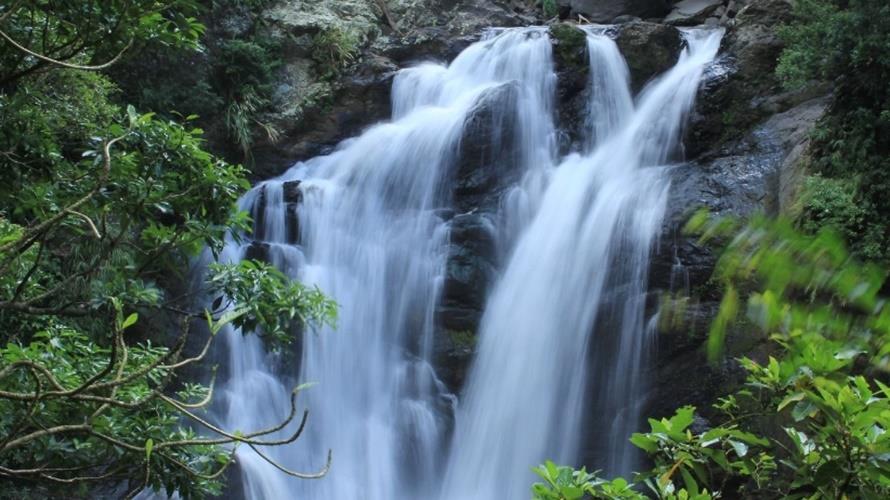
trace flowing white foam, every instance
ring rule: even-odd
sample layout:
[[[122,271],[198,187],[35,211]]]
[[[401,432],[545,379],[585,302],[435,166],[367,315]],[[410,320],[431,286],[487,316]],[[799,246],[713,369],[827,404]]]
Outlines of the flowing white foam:
[[[633,108],[616,95],[593,96],[591,109],[604,110],[592,118],[595,147],[590,154],[569,156],[555,171],[537,213],[519,241],[500,282],[496,285],[482,320],[478,350],[459,409],[456,429],[441,499],[525,498],[533,478],[528,468],[549,459],[570,463],[576,462],[583,421],[595,417],[610,424],[601,431],[611,434],[604,442],[611,472],[626,472],[632,460],[626,440],[637,418],[633,410],[642,380],[640,375],[648,341],[643,315],[648,255],[661,224],[669,185],[662,166],[677,145],[683,122],[692,104],[704,66],[716,56],[722,32],[688,32],[686,47],[675,67],[645,88]],[[591,42],[591,60],[606,61],[593,68],[593,92],[612,92],[628,83],[625,69],[609,39],[602,37]],[[597,404],[585,406],[588,384],[594,384]]]
[[[393,121],[373,127],[358,137],[342,144],[334,153],[299,164],[281,177],[258,185],[240,203],[254,214],[257,228],[252,246],[229,242],[222,259],[233,262],[259,252],[293,277],[321,289],[340,304],[338,329],[302,335],[299,372],[282,372],[257,337],[227,331],[228,377],[221,385],[215,417],[225,428],[246,431],[269,427],[287,415],[291,387],[298,382],[317,382],[300,400],[311,414],[303,436],[291,445],[263,448],[263,452],[284,466],[305,472],[322,468],[328,449],[334,450],[333,468],[324,480],[311,481],[291,479],[247,447],[237,450],[244,496],[251,499],[305,498],[328,499],[373,499],[418,498],[437,488],[453,417],[454,397],[447,392],[428,362],[434,328],[434,312],[440,296],[449,236],[441,209],[449,206],[455,165],[465,122],[493,90],[506,85],[515,86],[518,95],[511,109],[497,109],[516,123],[517,167],[523,172],[552,162],[554,137],[551,104],[555,79],[546,28],[496,30],[463,52],[450,66],[424,64],[398,73],[393,86]],[[299,204],[292,199],[295,188],[300,194]],[[293,431],[292,425],[281,436]]]

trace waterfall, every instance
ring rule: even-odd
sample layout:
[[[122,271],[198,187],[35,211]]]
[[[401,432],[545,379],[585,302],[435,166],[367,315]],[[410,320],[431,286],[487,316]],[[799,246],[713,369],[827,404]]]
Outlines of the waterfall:
[[[632,108],[611,96],[593,96],[591,109],[603,111],[591,120],[603,122],[594,127],[596,145],[588,155],[571,154],[555,169],[537,213],[521,237],[489,301],[480,327],[478,351],[459,408],[456,429],[441,499],[525,498],[532,478],[528,468],[549,458],[566,463],[576,462],[582,420],[600,422],[597,441],[605,450],[609,472],[627,472],[633,460],[626,439],[636,424],[642,365],[650,339],[643,315],[649,251],[661,225],[669,184],[663,165],[676,146],[685,117],[691,107],[705,65],[716,56],[722,32],[686,31],[687,46],[674,67],[644,89]],[[591,61],[603,59],[608,63],[593,68],[593,91],[626,85],[626,73],[608,39],[591,32]],[[593,404],[585,405],[587,388],[595,395]]]
[[[447,66],[427,63],[399,72],[393,84],[392,121],[372,127],[360,136],[343,143],[331,154],[297,164],[279,178],[260,183],[241,200],[241,208],[251,212],[256,228],[246,242],[230,240],[220,259],[231,262],[253,257],[267,260],[295,279],[320,288],[340,305],[337,329],[302,333],[297,351],[299,369],[279,362],[280,353],[267,352],[259,338],[232,330],[225,332],[224,348],[228,373],[219,389],[213,418],[225,428],[247,432],[272,426],[287,416],[292,386],[311,381],[318,384],[300,395],[300,405],[311,412],[303,437],[291,445],[265,448],[263,452],[287,468],[305,471],[318,471],[324,464],[328,449],[333,450],[333,466],[323,481],[293,480],[245,446],[236,453],[245,498],[389,499],[422,497],[439,483],[456,401],[437,377],[429,361],[436,309],[441,293],[449,239],[447,218],[465,123],[483,106],[494,107],[494,121],[511,120],[517,151],[511,157],[524,183],[535,186],[534,172],[552,163],[555,133],[551,118],[554,81],[550,44],[545,27],[491,31]],[[296,424],[280,432],[283,437],[293,432]],[[507,93],[514,98],[498,101],[498,96]]]
[[[582,440],[596,443],[608,472],[628,472],[634,459],[626,440],[638,421],[643,368],[651,338],[644,313],[648,258],[660,228],[669,186],[665,163],[677,146],[684,118],[691,107],[704,65],[717,54],[721,32],[686,31],[687,45],[675,67],[647,86],[635,101],[630,96],[627,67],[607,31],[599,27],[587,28],[591,73],[587,144],[556,164],[554,110],[555,77],[546,27],[492,30],[447,65],[424,63],[397,73],[392,86],[392,118],[339,145],[333,153],[296,164],[281,177],[258,184],[239,203],[254,219],[254,233],[228,242],[219,259],[227,263],[255,257],[272,263],[292,278],[320,288],[341,306],[337,328],[303,332],[291,353],[269,350],[258,337],[225,330],[221,355],[227,369],[217,391],[213,420],[226,429],[248,432],[273,426],[288,415],[291,389],[302,382],[318,384],[300,394],[300,407],[311,411],[307,427],[299,441],[261,450],[284,467],[311,472],[323,467],[328,449],[334,452],[333,467],[324,479],[315,481],[291,479],[248,447],[237,449],[240,485],[245,498],[379,499],[422,498],[465,499],[526,498],[533,479],[528,469],[548,458],[576,464]],[[493,208],[502,268],[481,319],[477,354],[459,403],[438,378],[430,360],[449,249],[449,220],[455,209],[454,195],[469,124],[484,108],[495,125],[490,141],[510,144],[509,169],[517,175]],[[581,421],[597,423],[590,436],[582,433]],[[295,423],[279,433],[290,436]]]

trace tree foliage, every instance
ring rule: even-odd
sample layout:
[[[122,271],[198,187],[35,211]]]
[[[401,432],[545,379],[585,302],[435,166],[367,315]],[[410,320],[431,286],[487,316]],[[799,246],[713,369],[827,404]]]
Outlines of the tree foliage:
[[[827,115],[817,127],[813,135],[812,150],[812,168],[827,178],[836,179],[854,187],[853,199],[841,206],[836,201],[829,215],[824,212],[825,181],[819,181],[808,186],[809,195],[804,198],[804,217],[811,223],[832,225],[849,236],[854,251],[863,258],[886,261],[890,256],[890,226],[886,222],[890,213],[890,202],[886,194],[890,188],[890,64],[890,31],[887,27],[890,5],[883,0],[798,0],[795,4],[796,21],[781,29],[780,33],[786,44],[777,70],[780,77],[791,87],[801,86],[812,80],[826,80],[835,84],[834,99]],[[865,212],[865,217],[858,217],[857,211]]]
[[[264,335],[274,342],[291,342],[296,328],[335,321],[335,305],[318,291],[292,282],[268,264],[213,265],[201,282],[189,287],[184,272],[205,250],[214,255],[228,239],[238,240],[251,227],[248,215],[236,210],[236,200],[248,187],[245,168],[225,162],[206,151],[194,117],[159,116],[121,103],[117,84],[101,72],[144,43],[193,50],[204,28],[195,18],[198,4],[189,0],[85,2],[18,0],[0,6],[0,120],[0,339],[0,472],[6,490],[17,496],[92,495],[98,484],[120,496],[132,496],[146,488],[192,498],[219,493],[225,471],[237,446],[286,445],[298,438],[306,418],[292,398],[291,412],[275,428],[228,431],[218,428],[203,415],[214,389],[182,380],[181,370],[203,363],[215,337],[227,327]],[[296,477],[316,477],[326,471],[306,474],[281,468]]]

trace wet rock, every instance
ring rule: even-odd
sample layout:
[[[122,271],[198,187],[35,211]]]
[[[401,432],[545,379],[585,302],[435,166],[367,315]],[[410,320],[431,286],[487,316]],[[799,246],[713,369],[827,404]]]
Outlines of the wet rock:
[[[716,146],[743,137],[751,127],[772,113],[780,112],[793,106],[812,96],[775,98],[783,94],[775,75],[776,62],[784,46],[775,32],[775,27],[791,18],[791,5],[783,0],[752,0],[749,4],[739,11],[724,38],[721,49],[723,55],[709,67],[718,76],[717,80],[705,78],[687,129],[685,144],[688,157],[693,158]]]
[[[676,63],[683,44],[681,34],[675,27],[647,22],[631,22],[619,26],[616,42],[629,67],[632,87],[635,92],[639,91],[651,78],[668,70]]]
[[[734,361],[711,367],[705,358],[703,347],[711,321],[718,310],[721,290],[709,282],[718,255],[710,248],[700,245],[696,239],[683,234],[682,228],[691,213],[698,208],[706,208],[712,213],[745,216],[761,211],[774,214],[782,207],[783,191],[791,188],[800,165],[799,158],[805,153],[808,135],[824,111],[828,99],[822,97],[803,102],[762,122],[742,138],[727,144],[695,161],[671,169],[672,183],[660,243],[651,260],[649,285],[653,296],[651,302],[654,312],[664,291],[686,292],[675,288],[679,280],[694,298],[676,324],[662,327],[658,342],[658,353],[651,379],[656,381],[648,397],[648,414],[655,416],[669,415],[679,406],[692,403],[705,411],[714,399],[742,380],[744,374]],[[730,332],[727,342],[727,352],[750,353],[760,348],[765,339]],[[688,384],[687,380],[699,380],[698,384]]]
[[[300,234],[299,206],[294,203],[288,203],[285,207],[285,233],[286,243],[295,245],[301,243]]]
[[[442,305],[439,314],[439,323],[448,329],[476,331],[490,283],[495,271],[495,249],[494,228],[489,215],[482,213],[471,213],[456,216],[451,222],[451,240],[446,268]]]
[[[283,198],[284,202],[289,203],[298,204],[302,202],[303,198],[303,193],[301,187],[301,182],[299,179],[294,181],[287,181],[282,184]]]
[[[264,230],[265,228],[266,206],[266,188],[264,184],[259,188],[259,193],[256,197],[253,205],[250,209],[251,218],[253,219],[253,226],[252,239],[261,240],[265,238]]]
[[[469,330],[457,330],[445,329],[438,333],[434,340],[434,363],[437,375],[453,394],[458,394],[463,388],[476,347],[476,333]]]
[[[629,15],[622,15],[618,16],[612,20],[611,24],[624,24],[626,23],[642,21],[640,17]]]
[[[494,226],[490,214],[479,212],[456,215],[450,222],[451,236],[442,300],[436,314],[439,328],[434,341],[434,355],[437,373],[450,389],[456,393],[462,388],[475,348],[476,336],[490,286],[495,274],[496,264],[495,260],[496,250]]]
[[[493,194],[500,188],[508,185],[517,180],[518,174],[515,141],[516,118],[515,113],[519,91],[515,81],[501,85],[486,92],[479,99],[474,109],[466,118],[459,148],[459,161],[456,171],[456,183],[454,191],[455,205],[460,211],[466,211],[492,202]]]
[[[570,4],[573,11],[582,15],[589,20],[595,23],[607,23],[621,15],[631,15],[643,18],[651,18],[663,16],[669,11],[668,2],[664,0],[571,0]]]
[[[673,10],[665,17],[664,23],[679,26],[693,26],[706,23],[705,21],[723,7],[723,0],[683,0],[674,5]]]
[[[553,51],[555,68],[557,73],[557,122],[560,128],[560,149],[563,154],[577,147],[584,135],[583,126],[589,98],[589,58],[586,34],[575,25],[570,23],[559,23],[550,27],[550,35],[554,46]]]
[[[253,241],[246,247],[244,255],[244,259],[249,260],[255,260],[263,262],[270,262],[270,246],[268,243]]]

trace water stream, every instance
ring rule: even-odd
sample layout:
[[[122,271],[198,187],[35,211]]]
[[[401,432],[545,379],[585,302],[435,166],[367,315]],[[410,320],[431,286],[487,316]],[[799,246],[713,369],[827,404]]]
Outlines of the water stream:
[[[721,33],[688,31],[686,48],[676,66],[631,100],[627,68],[613,42],[602,29],[588,29],[591,70],[588,144],[579,152],[556,162],[553,100],[555,89],[551,45],[545,28],[492,30],[448,65],[428,63],[401,71],[394,80],[392,119],[340,145],[333,153],[297,164],[282,176],[257,185],[240,203],[257,221],[252,241],[229,243],[220,258],[228,262],[255,256],[267,259],[290,276],[320,288],[340,304],[338,329],[304,333],[297,354],[299,367],[285,364],[256,337],[226,331],[224,346],[228,375],[220,385],[213,417],[226,428],[247,431],[272,426],[288,414],[290,391],[299,382],[317,382],[299,401],[312,412],[304,436],[292,444],[263,451],[286,467],[308,471],[322,468],[329,448],[335,453],[329,476],[316,482],[289,478],[248,448],[239,449],[240,485],[246,498],[376,499],[423,498],[464,499],[527,498],[532,477],[528,469],[546,459],[577,463],[584,420],[604,425],[592,440],[602,451],[609,472],[628,472],[634,460],[625,440],[636,427],[649,336],[644,311],[648,258],[661,224],[669,185],[663,166],[677,146],[685,115],[691,107],[704,65],[715,57]],[[508,85],[518,96],[497,112],[512,121],[519,182],[504,194],[497,219],[505,263],[488,301],[480,328],[477,354],[466,386],[459,398],[447,392],[430,361],[449,243],[448,217],[464,124],[487,101]]]

